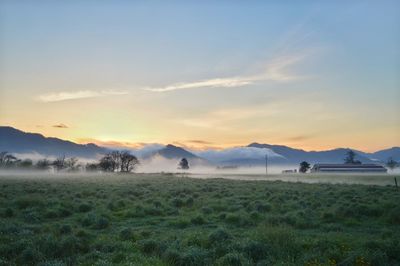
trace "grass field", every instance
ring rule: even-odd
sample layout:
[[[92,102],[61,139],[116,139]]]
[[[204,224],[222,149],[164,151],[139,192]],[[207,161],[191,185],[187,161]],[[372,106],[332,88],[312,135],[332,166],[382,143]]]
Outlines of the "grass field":
[[[1,176],[0,184],[0,265],[108,265],[112,264],[129,265],[400,265],[400,191],[388,186],[289,183],[278,181],[246,181],[240,180],[184,178],[171,175],[129,175],[61,176],[56,175],[47,177]]]

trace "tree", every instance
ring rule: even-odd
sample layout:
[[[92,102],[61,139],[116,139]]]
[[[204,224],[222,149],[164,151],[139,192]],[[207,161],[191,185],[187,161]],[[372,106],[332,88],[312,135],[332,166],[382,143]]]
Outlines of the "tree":
[[[67,171],[71,172],[75,172],[79,170],[80,166],[78,163],[78,159],[76,157],[72,157],[66,160],[65,161],[65,166],[67,170]]]
[[[300,163],[300,165],[299,172],[304,173],[306,173],[310,168],[310,164],[308,162],[304,161]]]
[[[386,166],[392,171],[397,167],[399,163],[395,161],[394,161],[392,157],[390,157],[386,163]]]
[[[136,156],[132,155],[127,151],[122,151],[124,152],[120,152],[120,160],[119,158],[120,165],[120,172],[129,172],[133,171],[140,162],[139,161]]]
[[[101,158],[99,163],[99,167],[102,171],[109,172],[113,172],[117,171],[124,172],[129,172],[133,171],[140,162],[139,161],[136,156],[135,156],[131,154],[127,151],[114,151],[109,153],[108,153],[103,157]]]
[[[40,170],[47,170],[49,169],[51,164],[50,161],[46,159],[41,159],[43,160],[38,160],[36,164],[36,168]]]
[[[33,163],[31,159],[25,159],[23,160],[18,163],[18,167],[22,168],[23,169],[28,169],[32,167],[33,165]]]
[[[87,163],[85,167],[85,170],[88,172],[94,172],[98,170],[99,168],[99,164],[95,163]]]
[[[99,163],[99,167],[102,171],[107,172],[114,172],[115,170],[115,162],[113,158],[112,158],[110,154],[107,154],[101,158]]]
[[[53,161],[52,166],[53,164],[54,168],[56,171],[60,171],[66,168],[65,157],[65,155],[62,155],[64,156],[60,157]]]
[[[348,150],[348,153],[347,151],[346,156],[344,160],[345,164],[361,164],[361,161],[357,160],[355,160],[356,154],[354,151],[350,150]]]
[[[189,169],[189,164],[187,159],[186,158],[182,158],[178,165],[178,169],[186,170]]]
[[[119,167],[120,169],[121,159],[121,152],[117,151],[112,151],[109,155],[111,159],[112,172],[117,171]]]
[[[16,157],[9,153],[5,151],[6,152],[0,152],[0,167],[4,167],[8,168],[14,166],[18,161],[18,159]]]

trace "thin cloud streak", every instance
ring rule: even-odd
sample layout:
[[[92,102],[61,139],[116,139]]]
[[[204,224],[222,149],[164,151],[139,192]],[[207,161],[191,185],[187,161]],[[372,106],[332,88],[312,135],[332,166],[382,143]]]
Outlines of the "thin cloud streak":
[[[54,125],[51,127],[58,128],[68,128],[68,126],[62,123]]]
[[[83,90],[81,91],[67,91],[54,93],[50,93],[38,96],[37,99],[42,102],[56,102],[72,100],[101,97],[107,96],[118,95],[125,95],[129,93],[125,91],[106,90],[100,91]]]
[[[161,87],[154,87],[142,88],[145,90],[153,92],[166,92],[178,90],[197,88],[230,87],[239,87],[253,84],[260,81],[268,81],[285,82],[304,78],[304,76],[299,76],[286,73],[285,69],[296,64],[304,58],[304,54],[300,56],[289,56],[277,58],[267,65],[266,69],[263,73],[256,75],[243,76],[223,78],[217,78],[200,81],[182,83],[178,83]]]

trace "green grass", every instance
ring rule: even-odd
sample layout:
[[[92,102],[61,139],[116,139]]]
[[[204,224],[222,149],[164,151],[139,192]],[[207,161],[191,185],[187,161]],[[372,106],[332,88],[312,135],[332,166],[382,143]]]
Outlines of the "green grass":
[[[249,181],[214,179],[195,179],[157,175],[122,175],[76,176],[63,177],[57,175],[44,177],[0,177],[0,265],[185,265],[400,265],[400,191],[392,187],[377,186],[287,183],[279,181]]]

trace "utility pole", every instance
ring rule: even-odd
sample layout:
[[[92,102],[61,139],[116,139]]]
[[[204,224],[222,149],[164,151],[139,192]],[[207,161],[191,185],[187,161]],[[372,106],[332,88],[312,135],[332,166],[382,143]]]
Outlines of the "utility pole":
[[[266,175],[268,175],[268,154],[266,154],[265,157],[265,161]]]

